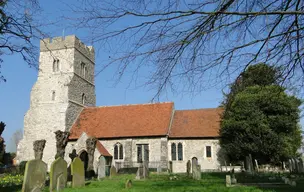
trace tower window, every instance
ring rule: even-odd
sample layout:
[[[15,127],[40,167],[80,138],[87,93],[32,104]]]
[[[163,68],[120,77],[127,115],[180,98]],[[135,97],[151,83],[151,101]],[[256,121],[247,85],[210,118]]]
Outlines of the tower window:
[[[54,101],[56,97],[56,92],[54,91],[52,91],[52,101]]]
[[[81,74],[85,79],[86,75],[87,68],[85,64],[85,63],[82,62],[81,65]]]
[[[82,95],[82,104],[84,105],[86,101],[86,97],[84,93]]]
[[[59,70],[59,59],[54,59],[53,62],[53,72],[58,72]]]

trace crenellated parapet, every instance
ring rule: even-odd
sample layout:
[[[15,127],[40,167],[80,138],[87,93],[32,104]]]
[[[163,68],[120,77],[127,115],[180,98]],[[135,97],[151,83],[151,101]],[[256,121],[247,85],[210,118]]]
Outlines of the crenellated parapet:
[[[92,46],[87,46],[78,39],[75,35],[70,35],[72,36],[60,37],[48,38],[41,40],[40,41],[40,52],[43,52],[55,50],[59,50],[71,48],[75,48],[76,49],[87,57],[92,61],[94,61],[95,54],[94,49]]]

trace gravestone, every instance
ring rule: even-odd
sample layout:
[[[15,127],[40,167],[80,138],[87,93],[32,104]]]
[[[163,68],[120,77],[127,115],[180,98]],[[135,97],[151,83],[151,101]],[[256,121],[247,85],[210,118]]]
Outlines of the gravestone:
[[[132,181],[129,179],[128,179],[125,184],[125,188],[128,189],[132,187]]]
[[[303,161],[300,157],[299,162],[300,173],[304,173],[304,166]]]
[[[115,167],[116,166],[111,166],[110,171],[110,177],[115,176],[117,175],[117,171]]]
[[[295,157],[294,159],[295,173],[299,173],[298,161]]]
[[[22,188],[22,192],[30,192],[35,191],[40,192],[44,187],[46,179],[47,173],[47,164],[43,162],[43,161],[39,159],[34,159],[36,160],[31,160],[27,162],[25,169],[25,171],[23,183]]]
[[[147,161],[144,161],[143,164],[143,178],[145,179],[149,177],[149,166],[147,165],[149,165]]]
[[[67,180],[67,163],[63,158],[59,157],[51,164],[50,175],[50,192],[62,190],[65,188]]]
[[[202,179],[201,178],[201,166],[199,165],[193,165],[195,166],[191,165],[193,166],[193,170],[192,168],[193,171],[192,175],[193,173],[193,179],[198,180]]]
[[[230,175],[226,175],[226,187],[230,187],[231,185],[231,176]]]
[[[162,167],[160,163],[157,167],[157,174],[160,174],[162,170]]]
[[[136,178],[135,179],[139,180],[144,178],[144,168],[142,163],[140,163],[138,169],[136,173]]]
[[[293,170],[292,159],[290,159],[288,160],[289,164],[289,171],[292,172],[293,172]]]
[[[192,161],[188,160],[186,166],[187,176],[189,177],[190,176],[191,168],[191,162]]]
[[[84,165],[80,158],[76,156],[71,164],[72,183],[72,187],[80,187],[85,186],[85,178]]]
[[[98,179],[104,178],[106,176],[105,172],[106,164],[105,158],[104,156],[100,156],[98,166]]]
[[[168,168],[169,173],[172,173],[173,171],[173,166],[172,161],[169,161],[169,170]]]

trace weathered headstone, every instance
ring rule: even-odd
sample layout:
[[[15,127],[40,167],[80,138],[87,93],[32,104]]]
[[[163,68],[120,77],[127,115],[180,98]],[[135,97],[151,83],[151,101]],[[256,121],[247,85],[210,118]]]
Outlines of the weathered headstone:
[[[293,170],[292,159],[290,159],[288,160],[289,164],[289,170],[292,174]]]
[[[230,175],[226,175],[226,187],[230,187],[231,185],[231,176]]]
[[[139,180],[144,178],[144,169],[143,171],[144,168],[142,163],[140,163],[138,169],[136,173],[136,178],[135,179]]]
[[[169,165],[168,172],[171,173],[173,172],[173,166],[172,161],[169,161]]]
[[[192,172],[193,176],[193,179],[198,180],[202,179],[201,178],[201,166],[199,165],[192,165],[193,167],[192,171],[193,169],[193,174]]]
[[[298,160],[299,159],[294,158],[295,172],[295,173],[299,173]]]
[[[250,174],[253,170],[253,167],[252,162],[251,155],[247,156],[246,157],[246,162],[245,164],[246,168],[246,172],[247,170]]]
[[[104,178],[106,175],[105,173],[106,169],[105,171],[106,165],[105,165],[106,163],[105,158],[104,156],[100,156],[98,166],[98,179]]]
[[[146,161],[144,161],[143,164],[143,178],[145,179],[149,177],[149,165],[148,167],[149,163]]]
[[[47,164],[43,162],[43,161],[39,159],[34,159],[36,160],[31,160],[27,162],[25,170],[24,179],[23,181],[22,192],[31,192],[35,191],[40,192],[44,187],[46,179],[47,173]]]
[[[255,158],[255,161],[256,171],[259,172],[259,169],[258,162]]]
[[[115,166],[111,166],[110,171],[110,177],[115,176],[117,175],[117,171]]]
[[[67,181],[67,163],[63,158],[59,157],[51,164],[50,175],[50,192],[63,190],[65,188]]]
[[[192,161],[188,160],[186,166],[187,175],[189,178],[191,171],[191,162]]]
[[[299,169],[300,173],[304,173],[304,166],[303,161],[300,157],[299,162]]]
[[[84,165],[80,158],[76,156],[71,164],[72,183],[72,187],[81,187],[85,185],[85,180]]]
[[[39,159],[42,160],[44,147],[45,147],[46,140],[37,140],[33,142],[33,146],[35,157],[35,159]]]
[[[160,163],[157,167],[157,174],[160,174],[162,170],[162,167]]]
[[[125,188],[128,189],[132,187],[132,181],[129,179],[128,179],[125,184]]]

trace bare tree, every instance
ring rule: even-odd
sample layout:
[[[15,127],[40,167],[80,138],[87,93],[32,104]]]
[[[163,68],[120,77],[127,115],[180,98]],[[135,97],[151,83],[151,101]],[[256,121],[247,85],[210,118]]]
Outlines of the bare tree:
[[[145,85],[151,85],[157,89],[156,98],[163,91],[170,87],[174,90],[195,92],[222,82],[231,82],[240,72],[245,70],[250,65],[261,62],[280,67],[283,78],[282,83],[286,85],[291,84],[302,91],[304,83],[303,45],[304,15],[303,9],[304,5],[303,0],[272,0],[268,1],[252,0],[159,0],[79,0],[79,4],[70,7],[78,15],[75,19],[77,27],[90,30],[90,40],[105,47],[117,48],[116,52],[109,56],[109,61],[98,68],[99,72],[117,63],[117,76],[119,81],[126,72],[132,72],[135,79],[142,73],[141,69],[148,70],[150,75],[145,81]]]
[[[13,134],[11,139],[14,144],[17,150],[17,148],[18,144],[21,140],[23,137],[23,133],[21,129],[17,130],[13,133]]]
[[[1,69],[1,64],[3,61],[3,55],[18,54],[22,56],[23,60],[27,62],[30,66],[37,67],[37,63],[38,49],[32,42],[35,38],[39,38],[43,33],[38,29],[40,25],[34,18],[33,14],[38,15],[40,8],[37,0],[1,0],[0,3],[0,69]],[[0,81],[6,81],[5,77],[1,74],[1,70],[0,71]]]

